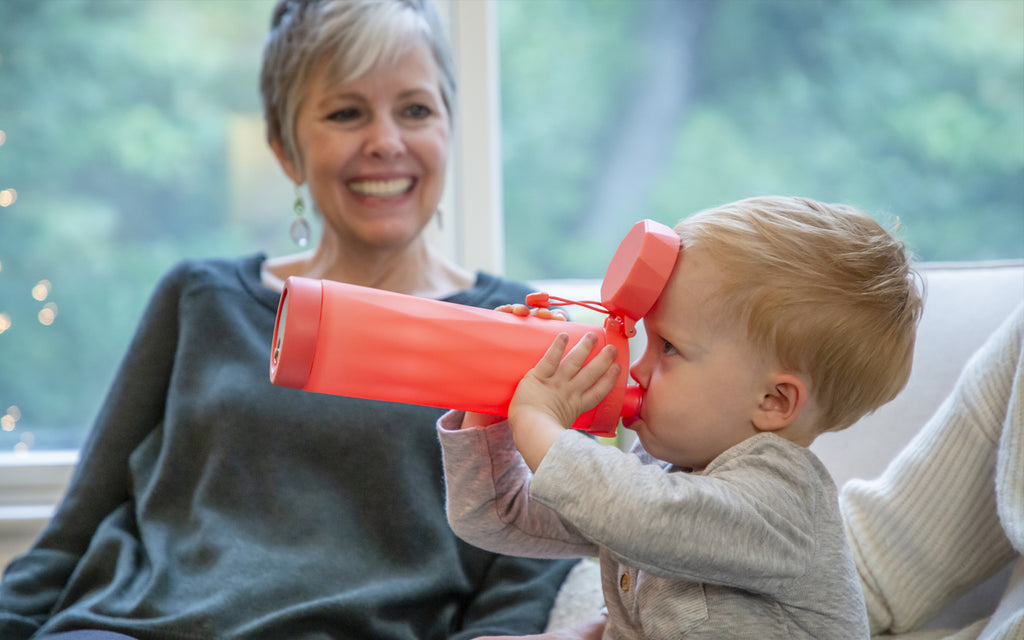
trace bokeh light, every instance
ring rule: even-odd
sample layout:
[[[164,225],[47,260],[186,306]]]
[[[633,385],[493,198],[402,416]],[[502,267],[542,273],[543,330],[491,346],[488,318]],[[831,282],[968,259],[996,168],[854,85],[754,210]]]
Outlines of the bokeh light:
[[[38,313],[38,319],[40,323],[46,326],[52,325],[56,318],[57,314],[57,304],[50,302],[45,305]]]
[[[12,406],[8,408],[7,413],[0,418],[0,429],[9,432],[14,430],[17,422],[21,416],[20,409],[16,406]]]
[[[45,279],[38,282],[32,289],[32,297],[38,301],[42,301],[47,298],[52,288],[51,282]]]

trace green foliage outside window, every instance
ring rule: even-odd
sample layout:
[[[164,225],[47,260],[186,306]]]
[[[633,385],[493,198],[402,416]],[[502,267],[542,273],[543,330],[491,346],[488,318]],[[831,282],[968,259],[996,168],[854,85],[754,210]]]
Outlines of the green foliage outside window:
[[[600,277],[617,242],[634,221],[647,217],[671,224],[700,209],[756,194],[791,194],[856,205],[889,224],[898,216],[908,245],[925,261],[1024,258],[1024,5],[1016,0],[751,0],[733,1],[501,0],[500,13],[505,205],[508,273],[515,277]]]
[[[274,240],[286,241],[291,201],[266,202],[274,236],[258,221],[238,220],[232,206],[228,157],[230,124],[241,116],[259,119],[258,63],[271,5],[267,0],[221,0],[214,2],[95,0],[5,0],[0,6],[0,190],[13,189],[17,199],[0,210],[0,422],[0,451],[77,447],[92,420],[157,278],[180,258],[275,250]],[[270,153],[257,126],[251,141],[255,153]]]

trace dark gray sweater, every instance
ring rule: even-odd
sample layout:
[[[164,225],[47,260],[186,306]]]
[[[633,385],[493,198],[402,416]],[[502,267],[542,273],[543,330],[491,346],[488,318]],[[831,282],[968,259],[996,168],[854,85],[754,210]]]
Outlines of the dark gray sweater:
[[[482,635],[535,633],[543,628],[557,589],[571,564],[503,557],[466,545],[452,534],[446,520],[440,451],[433,425],[442,410],[324,395],[274,386],[269,381],[269,351],[279,295],[260,285],[261,254],[234,261],[193,261],[176,266],[158,285],[84,448],[68,493],[36,545],[9,565],[0,584],[0,639],[16,640],[47,632],[86,628],[108,629],[147,639],[465,639]],[[481,273],[474,287],[447,300],[486,308],[524,299],[525,287]]]

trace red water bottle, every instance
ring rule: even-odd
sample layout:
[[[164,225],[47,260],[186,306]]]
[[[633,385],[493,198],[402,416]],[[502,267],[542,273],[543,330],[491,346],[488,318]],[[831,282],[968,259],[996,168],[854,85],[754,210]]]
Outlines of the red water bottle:
[[[599,336],[597,350],[607,344],[616,346],[621,373],[615,387],[597,407],[579,417],[573,427],[604,436],[614,435],[620,417],[627,421],[639,411],[641,396],[639,387],[628,384],[628,338],[635,334],[635,323],[650,310],[668,279],[679,251],[679,238],[671,228],[646,219],[634,225],[619,246],[607,270],[601,289],[602,302],[576,302],[608,313],[604,327],[518,315],[325,280],[292,277],[287,280],[279,304],[273,339],[270,373],[273,384],[323,393],[463,410],[504,416],[519,381],[539,360],[559,332],[569,333],[571,345],[591,331]],[[531,294],[526,301],[533,306],[575,303],[543,294]]]

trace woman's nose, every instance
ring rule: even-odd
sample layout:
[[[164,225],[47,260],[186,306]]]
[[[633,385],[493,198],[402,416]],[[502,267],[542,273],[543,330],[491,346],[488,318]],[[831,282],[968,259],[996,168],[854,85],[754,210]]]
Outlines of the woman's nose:
[[[369,126],[367,131],[368,137],[365,148],[367,154],[386,160],[392,159],[401,154],[404,148],[400,129],[397,124],[392,118],[385,116],[376,118]]]

